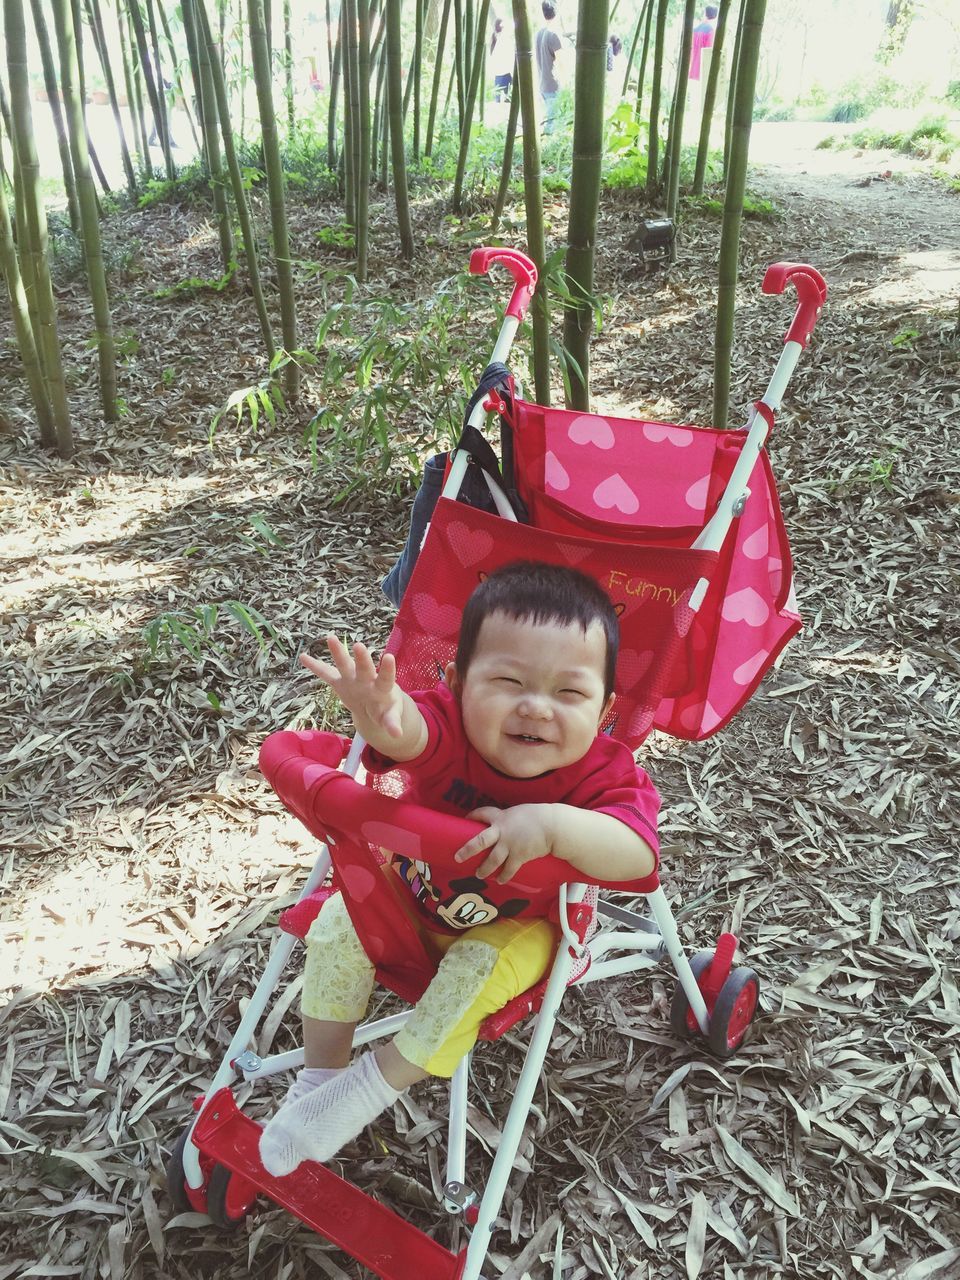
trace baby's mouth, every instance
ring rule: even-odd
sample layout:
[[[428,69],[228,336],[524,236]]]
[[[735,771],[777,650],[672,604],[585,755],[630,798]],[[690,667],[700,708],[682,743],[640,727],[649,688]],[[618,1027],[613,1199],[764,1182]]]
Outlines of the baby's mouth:
[[[546,740],[536,735],[526,734],[521,733],[519,734],[507,734],[510,739],[523,745],[548,745]]]

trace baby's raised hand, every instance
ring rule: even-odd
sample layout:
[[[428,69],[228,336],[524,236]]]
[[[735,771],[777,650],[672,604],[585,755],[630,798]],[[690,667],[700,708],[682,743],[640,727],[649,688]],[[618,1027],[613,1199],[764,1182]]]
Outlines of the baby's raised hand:
[[[354,643],[352,655],[332,632],[325,637],[334,665],[302,653],[300,662],[333,690],[351,714],[361,733],[368,726],[379,726],[390,738],[400,738],[402,734],[402,693],[396,682],[396,663],[392,654],[384,653],[378,670],[367,647],[360,642]]]

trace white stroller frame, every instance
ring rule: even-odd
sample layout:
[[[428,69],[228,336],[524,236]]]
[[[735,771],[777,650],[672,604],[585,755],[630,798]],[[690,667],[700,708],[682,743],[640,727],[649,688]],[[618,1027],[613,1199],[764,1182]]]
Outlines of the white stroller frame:
[[[444,1210],[473,1222],[462,1280],[479,1280],[563,997],[576,964],[586,956],[589,965],[576,981],[581,984],[651,968],[666,954],[670,957],[689,1007],[703,1035],[709,1032],[710,1020],[705,999],[680,940],[674,918],[662,886],[645,896],[653,919],[599,900],[598,915],[623,928],[602,929],[583,943],[568,925],[567,905],[581,901],[589,889],[580,883],[561,886],[559,917],[563,934],[486,1186],[479,1198],[466,1182],[467,1095],[470,1054],[460,1062],[451,1080]],[[298,938],[281,933],[199,1110],[220,1090],[239,1081],[253,1082],[303,1066],[303,1048],[261,1058],[247,1048],[278,984]],[[781,264],[768,270],[764,291],[780,293],[788,282],[796,285],[802,301],[773,374],[760,402],[775,412],[820,311],[826,287],[813,268]],[[752,405],[746,424],[746,439],[716,511],[693,544],[693,548],[718,552],[749,495],[748,482],[770,429],[764,415]],[[506,361],[532,289],[524,296],[512,259],[523,257],[508,250],[476,250],[470,270],[484,272],[493,261],[503,261],[518,282],[491,356],[491,362]],[[394,1034],[412,1014],[406,1011],[358,1026],[354,1038],[354,1048]],[[181,1154],[184,1179],[190,1189],[204,1186],[197,1147],[187,1139]],[[441,496],[456,499],[470,458],[462,448],[455,452]],[[324,845],[305,883],[300,902],[323,885],[332,864],[328,847]],[[517,520],[507,496],[485,470],[484,474],[499,514],[506,519]],[[357,735],[341,768],[356,777],[364,741]],[[702,603],[709,581],[701,577],[689,602],[694,611]],[[470,413],[469,425],[480,428],[487,414],[482,401]],[[774,272],[773,288],[766,286]]]

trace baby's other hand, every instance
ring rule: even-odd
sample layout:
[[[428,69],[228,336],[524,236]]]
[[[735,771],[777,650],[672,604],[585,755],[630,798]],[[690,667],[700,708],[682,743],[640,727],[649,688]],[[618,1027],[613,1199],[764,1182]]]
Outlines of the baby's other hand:
[[[367,647],[359,641],[354,644],[352,655],[333,633],[327,635],[326,640],[334,665],[305,654],[301,655],[300,662],[333,690],[354,718],[381,727],[392,739],[402,736],[402,696],[396,681],[396,663],[393,654],[384,653],[378,670]]]
[[[481,807],[466,815],[472,820],[489,824],[488,828],[468,841],[455,855],[455,862],[464,862],[486,850],[489,854],[472,873],[483,879],[495,878],[497,883],[506,884],[516,875],[524,864],[548,855],[554,842],[552,826],[553,805],[545,804],[524,804],[505,809]]]

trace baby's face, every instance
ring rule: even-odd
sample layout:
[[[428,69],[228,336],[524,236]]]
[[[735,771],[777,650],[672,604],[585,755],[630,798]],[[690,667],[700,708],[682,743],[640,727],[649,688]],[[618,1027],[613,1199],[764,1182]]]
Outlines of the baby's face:
[[[586,754],[614,697],[604,698],[606,640],[602,625],[595,623],[585,633],[578,624],[520,622],[498,612],[484,618],[465,678],[460,681],[451,663],[446,676],[461,704],[464,728],[468,741],[492,767],[509,776],[528,779],[575,762]]]

